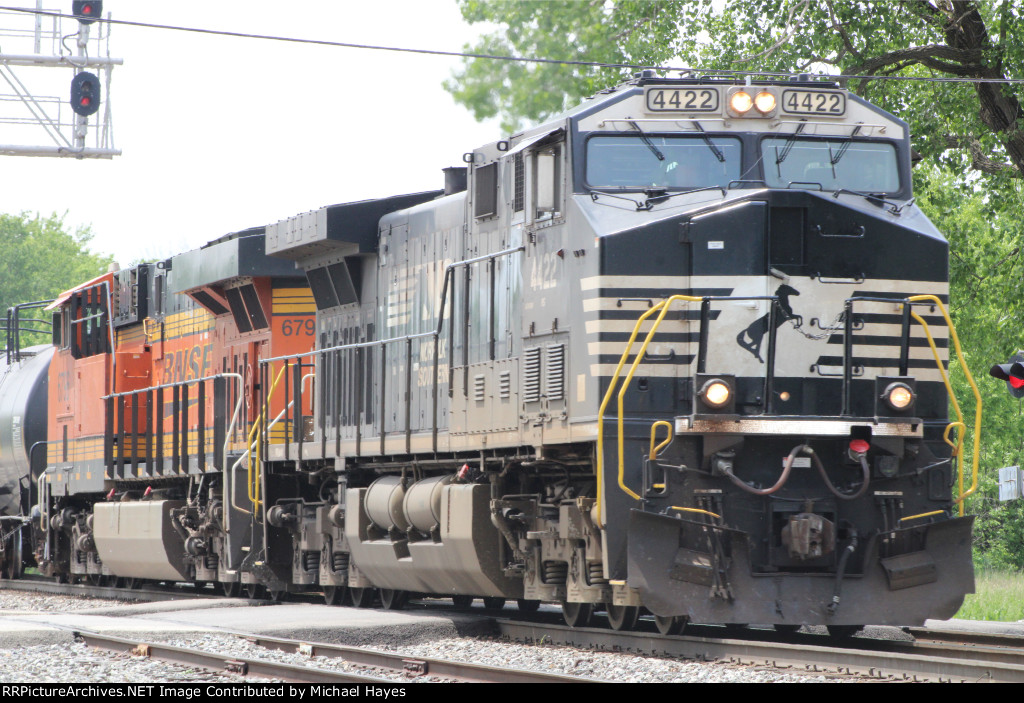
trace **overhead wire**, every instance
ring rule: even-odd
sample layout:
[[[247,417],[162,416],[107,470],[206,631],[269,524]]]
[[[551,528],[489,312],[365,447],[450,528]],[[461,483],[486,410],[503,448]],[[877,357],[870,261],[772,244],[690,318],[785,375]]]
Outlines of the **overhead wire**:
[[[789,78],[799,75],[812,75],[818,78],[840,81],[860,80],[986,84],[1024,84],[1024,78],[977,78],[963,77],[838,74],[811,74],[807,72],[759,71],[694,67],[660,66],[647,64],[617,63],[488,54],[367,44],[211,29],[114,19],[108,18],[94,18],[96,23],[210,35],[342,48],[384,51],[476,59],[527,63],[638,70],[651,70],[668,73],[679,72],[709,77],[720,76],[761,76],[771,78]],[[0,10],[56,18],[79,19],[73,15],[53,11],[0,5]]]

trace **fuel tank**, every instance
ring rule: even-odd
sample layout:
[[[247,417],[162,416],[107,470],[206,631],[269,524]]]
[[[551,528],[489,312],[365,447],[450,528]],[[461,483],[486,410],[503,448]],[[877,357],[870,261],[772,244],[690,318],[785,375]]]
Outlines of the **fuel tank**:
[[[6,355],[0,356],[0,515],[24,514],[29,508],[30,485],[45,466],[45,449],[41,447],[30,457],[32,445],[46,440],[47,417],[48,370],[54,348],[48,344],[22,349],[18,359],[11,359],[10,364]],[[30,458],[35,460],[31,467]]]

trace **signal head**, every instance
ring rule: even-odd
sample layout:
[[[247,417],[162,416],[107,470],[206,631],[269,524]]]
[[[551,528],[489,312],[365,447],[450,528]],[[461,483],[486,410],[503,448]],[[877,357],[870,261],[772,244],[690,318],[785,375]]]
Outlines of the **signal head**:
[[[100,85],[99,78],[94,74],[87,72],[80,72],[73,78],[71,86],[71,108],[77,115],[88,116],[96,113],[100,105]]]
[[[72,3],[72,13],[81,24],[86,25],[93,23],[102,15],[102,2],[99,0],[74,0]]]
[[[990,375],[998,379],[1006,381],[1008,390],[1011,396],[1018,398],[1024,397],[1024,362],[1024,357],[1019,353],[1012,357],[1007,363],[993,365],[990,370]]]

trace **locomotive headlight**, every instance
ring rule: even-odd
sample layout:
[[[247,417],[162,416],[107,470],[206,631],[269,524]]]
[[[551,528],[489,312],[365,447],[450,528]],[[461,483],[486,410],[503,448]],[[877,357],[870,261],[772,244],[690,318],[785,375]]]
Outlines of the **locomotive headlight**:
[[[729,100],[729,108],[735,113],[742,115],[749,111],[753,105],[754,101],[750,94],[742,90],[733,94]]]
[[[906,384],[899,382],[895,382],[888,385],[883,392],[882,398],[894,411],[901,412],[907,409],[913,404],[915,397],[913,390]]]
[[[754,105],[759,112],[766,115],[775,110],[776,106],[776,97],[770,92],[766,91],[762,91],[756,95],[753,101]]]
[[[718,409],[723,407],[728,404],[732,394],[730,386],[724,381],[720,379],[711,379],[704,384],[700,390],[699,394],[704,403],[713,408]]]

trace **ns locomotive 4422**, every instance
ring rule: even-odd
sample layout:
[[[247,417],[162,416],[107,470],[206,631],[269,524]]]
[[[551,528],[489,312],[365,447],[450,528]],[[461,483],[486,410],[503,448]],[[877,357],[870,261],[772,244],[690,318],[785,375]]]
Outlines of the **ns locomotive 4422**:
[[[630,628],[645,608],[665,633],[690,622],[826,625],[842,633],[867,623],[908,625],[952,616],[973,586],[969,518],[960,507],[970,490],[959,460],[964,425],[947,420],[948,283],[947,242],[912,202],[910,143],[906,124],[832,83],[665,79],[645,73],[538,127],[468,152],[440,191],[335,205],[217,240],[200,250],[108,275],[69,291],[54,302],[54,348],[11,359],[4,385],[37,377],[48,390],[45,429],[20,400],[3,413],[2,466],[13,496],[5,525],[29,524],[24,552],[57,578],[188,580],[220,583],[226,593],[322,589],[327,601],[399,607],[410,593],[485,599],[485,603],[561,603],[567,622],[578,627],[602,610],[614,628]],[[8,572],[18,548],[7,539]]]

